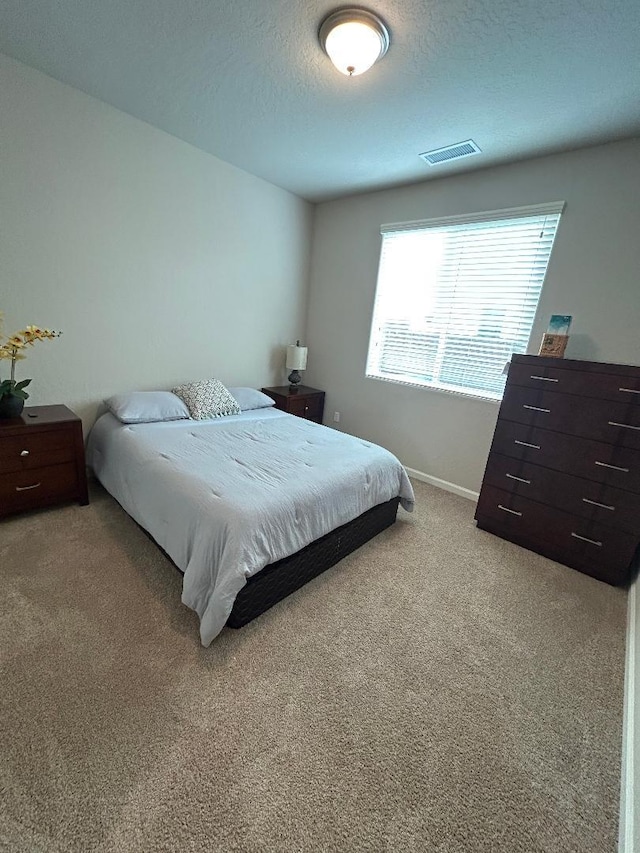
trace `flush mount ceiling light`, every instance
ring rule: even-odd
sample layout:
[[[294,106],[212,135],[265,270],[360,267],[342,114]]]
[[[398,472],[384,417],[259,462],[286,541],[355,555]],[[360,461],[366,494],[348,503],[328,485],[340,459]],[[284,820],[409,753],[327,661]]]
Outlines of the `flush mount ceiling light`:
[[[357,8],[342,8],[331,13],[322,23],[319,30],[320,44],[338,70],[348,76],[356,76],[368,70],[376,61],[384,56],[389,46],[389,32],[384,22],[376,15],[366,10]]]

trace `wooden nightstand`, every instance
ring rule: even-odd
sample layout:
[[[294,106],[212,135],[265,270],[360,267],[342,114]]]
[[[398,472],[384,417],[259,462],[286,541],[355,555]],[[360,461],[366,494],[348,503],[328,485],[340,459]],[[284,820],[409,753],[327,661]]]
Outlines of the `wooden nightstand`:
[[[88,498],[82,426],[80,419],[69,409],[62,405],[26,407],[20,417],[0,421],[0,517],[21,511],[74,500],[83,505],[89,504]]]
[[[293,389],[289,385],[276,387],[262,388],[261,391],[276,401],[276,408],[289,413],[321,424],[323,417],[325,392],[304,385],[300,385]]]

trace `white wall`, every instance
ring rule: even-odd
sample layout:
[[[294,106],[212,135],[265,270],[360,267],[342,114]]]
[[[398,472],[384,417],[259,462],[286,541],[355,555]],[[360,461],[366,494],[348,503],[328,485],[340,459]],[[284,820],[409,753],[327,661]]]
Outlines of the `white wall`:
[[[316,208],[308,328],[309,368],[304,381],[327,391],[326,422],[330,422],[334,409],[341,412],[341,428],[389,447],[407,466],[475,491],[479,489],[498,410],[497,404],[367,379],[364,374],[377,271],[381,224],[561,200],[568,202],[558,232],[529,350],[535,353],[551,313],[574,315],[567,357],[640,364],[640,202],[640,140],[632,140],[438,180],[321,204]]]
[[[0,310],[5,312],[5,333],[31,323],[64,330],[62,339],[35,345],[19,368],[19,378],[32,377],[30,405],[63,402],[75,409],[89,425],[102,397],[128,389],[168,388],[180,381],[215,376],[228,384],[261,385],[284,381],[284,345],[305,335],[309,254],[313,207],[298,198],[22,64],[0,55]],[[0,362],[0,374],[5,378],[7,362]]]

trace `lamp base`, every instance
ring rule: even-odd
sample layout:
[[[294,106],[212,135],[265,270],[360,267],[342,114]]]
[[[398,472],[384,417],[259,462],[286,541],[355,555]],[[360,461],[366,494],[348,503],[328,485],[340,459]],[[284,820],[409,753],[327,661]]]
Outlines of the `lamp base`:
[[[288,380],[290,384],[290,389],[292,390],[297,389],[297,385],[300,383],[302,378],[300,372],[295,369],[288,375]]]

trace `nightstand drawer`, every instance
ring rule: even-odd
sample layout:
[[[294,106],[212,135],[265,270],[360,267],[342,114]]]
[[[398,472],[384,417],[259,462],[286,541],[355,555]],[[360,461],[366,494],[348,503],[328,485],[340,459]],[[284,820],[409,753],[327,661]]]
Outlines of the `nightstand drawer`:
[[[65,500],[73,500],[77,498],[78,492],[77,471],[75,462],[57,465],[5,474],[0,479],[0,514],[15,512],[47,505]]]
[[[305,417],[316,422],[321,423],[324,409],[324,395],[320,396],[318,395],[308,400],[308,402]]]
[[[287,402],[287,411],[291,414],[301,417],[306,417],[306,413],[308,410],[308,402],[307,398],[299,397],[291,397]]]
[[[323,416],[325,395],[324,391],[301,385],[294,388],[286,386],[262,388],[262,392],[270,396],[274,399],[278,409],[299,417],[307,419],[321,424]]]
[[[323,407],[323,401],[318,395],[311,397],[290,397],[288,403],[288,410],[291,414],[311,420],[320,421]]]
[[[22,435],[0,436],[0,473],[9,473],[72,461],[75,457],[74,437],[72,429],[55,429],[57,430],[32,432],[27,431]]]

